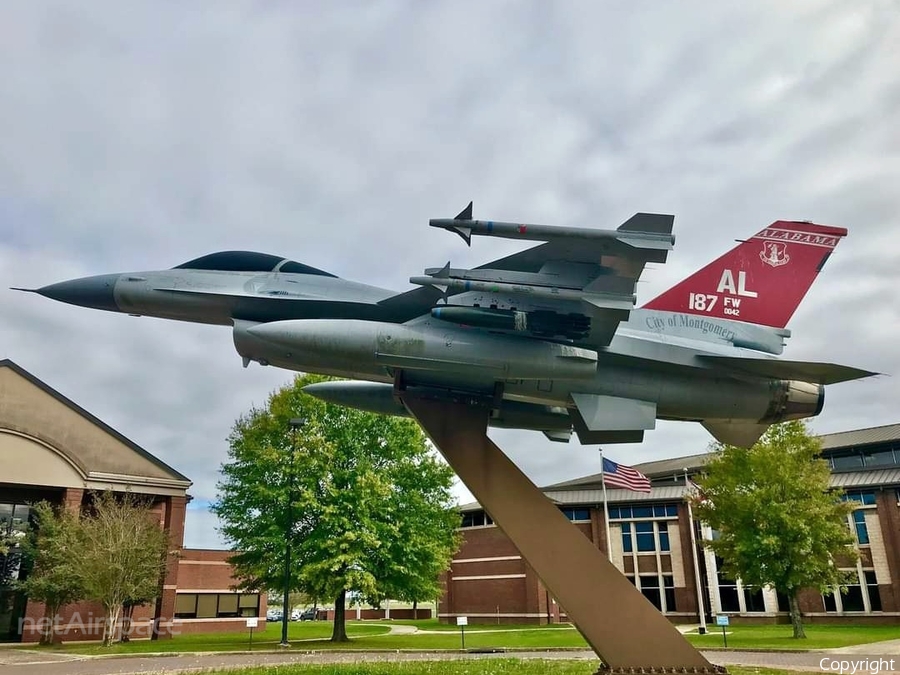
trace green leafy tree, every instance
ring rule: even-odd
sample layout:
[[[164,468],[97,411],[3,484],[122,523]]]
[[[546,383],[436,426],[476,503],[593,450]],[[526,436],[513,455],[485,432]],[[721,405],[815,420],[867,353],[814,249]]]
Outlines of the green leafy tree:
[[[724,445],[714,446],[718,451],[706,466],[705,475],[697,480],[702,493],[694,499],[696,516],[719,532],[719,539],[707,543],[724,561],[724,572],[748,585],[760,587],[770,584],[788,597],[794,638],[805,638],[798,598],[801,589],[814,588],[829,594],[831,587],[845,583],[845,577],[838,565],[853,562],[857,555],[847,521],[852,506],[842,501],[840,493],[829,489],[830,468],[819,456],[821,445],[801,420],[771,426],[766,434],[750,449]]]
[[[84,597],[80,563],[84,556],[84,541],[79,514],[62,507],[54,507],[44,500],[33,507],[35,526],[23,546],[25,555],[33,567],[25,580],[19,583],[19,587],[30,599],[44,603],[45,607],[40,644],[52,644],[54,637],[54,629],[59,611],[65,605],[76,602]]]
[[[231,559],[244,588],[284,589],[283,562],[286,541],[293,548],[289,591],[307,593],[310,597],[335,599],[334,641],[346,641],[345,616],[347,593],[353,591],[375,607],[388,597],[434,597],[440,572],[446,569],[458,543],[458,515],[452,502],[452,470],[433,456],[418,426],[410,420],[372,414],[325,403],[303,393],[302,388],[325,377],[297,376],[292,384],[272,394],[264,408],[254,409],[237,421],[229,438],[229,461],[223,465],[218,500],[211,509],[221,518],[223,533],[239,552]],[[290,431],[291,418],[305,418],[303,429]]]
[[[99,602],[103,606],[105,614],[103,645],[108,646],[115,640],[120,614],[124,605],[137,599],[157,597],[169,555],[168,533],[161,527],[158,515],[153,512],[149,503],[131,494],[100,493],[94,496],[92,512],[81,520],[85,547],[79,563],[85,598]]]

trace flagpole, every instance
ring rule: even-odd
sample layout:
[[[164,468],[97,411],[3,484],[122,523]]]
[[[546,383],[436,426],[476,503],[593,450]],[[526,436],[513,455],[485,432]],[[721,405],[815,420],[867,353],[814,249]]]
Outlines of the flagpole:
[[[607,556],[610,561],[612,560],[611,553],[612,544],[611,543],[607,491],[603,460],[603,453],[602,448],[599,448],[601,463],[601,479],[603,495],[605,529],[606,541]]]
[[[706,634],[707,630],[704,597],[698,560],[698,555],[694,524],[690,497],[688,496],[687,501],[687,511],[690,534],[692,554],[698,605],[698,615],[700,623],[699,634]],[[685,470],[685,487],[688,488],[689,482],[687,470]]]

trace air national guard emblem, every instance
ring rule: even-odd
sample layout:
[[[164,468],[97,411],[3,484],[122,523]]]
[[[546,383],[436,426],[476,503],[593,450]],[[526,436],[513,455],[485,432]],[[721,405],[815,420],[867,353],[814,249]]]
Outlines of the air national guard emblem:
[[[759,254],[761,260],[765,263],[773,267],[778,267],[786,264],[790,261],[790,257],[786,251],[786,244],[781,244],[769,241],[763,243],[763,249]]]

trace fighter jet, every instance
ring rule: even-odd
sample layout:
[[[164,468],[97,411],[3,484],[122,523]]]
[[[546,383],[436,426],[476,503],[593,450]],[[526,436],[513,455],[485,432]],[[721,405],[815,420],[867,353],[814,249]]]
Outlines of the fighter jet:
[[[366,285],[275,255],[242,251],[216,252],[166,270],[109,274],[55,283],[32,291],[45,297],[80,306],[128,314],[228,326],[245,367],[252,363],[345,378],[307,386],[307,392],[330,402],[385,414],[409,415],[401,400],[404,390],[443,400],[490,406],[491,426],[542,431],[550,440],[568,442],[573,430],[582,444],[639,442],[658,419],[700,422],[720,442],[749,447],[773,423],[819,415],[824,405],[824,386],[876,374],[853,367],[779,359],[790,332],[787,323],[847,229],[804,222],[778,220],[651,301],[637,308],[636,285],[647,263],[664,263],[674,246],[673,215],[638,213],[614,230],[549,226],[473,219],[471,203],[454,219],[432,219],[429,225],[458,234],[469,246],[476,237],[497,237],[541,243],[473,269],[435,267],[409,279],[417,288],[401,293]]]

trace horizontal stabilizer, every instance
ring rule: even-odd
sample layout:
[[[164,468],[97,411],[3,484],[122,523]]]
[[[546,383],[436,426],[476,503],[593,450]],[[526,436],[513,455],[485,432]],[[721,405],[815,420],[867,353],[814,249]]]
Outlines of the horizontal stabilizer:
[[[637,213],[630,218],[617,228],[619,232],[642,232],[660,234],[671,234],[674,222],[674,216],[669,214]]]
[[[771,425],[746,421],[716,420],[706,420],[701,423],[713,437],[721,443],[744,448],[748,448],[755,444]]]
[[[756,358],[748,358],[712,355],[699,355],[697,358],[711,366],[724,368],[761,377],[785,380],[798,380],[827,385],[878,375],[874,372],[837,364]]]

